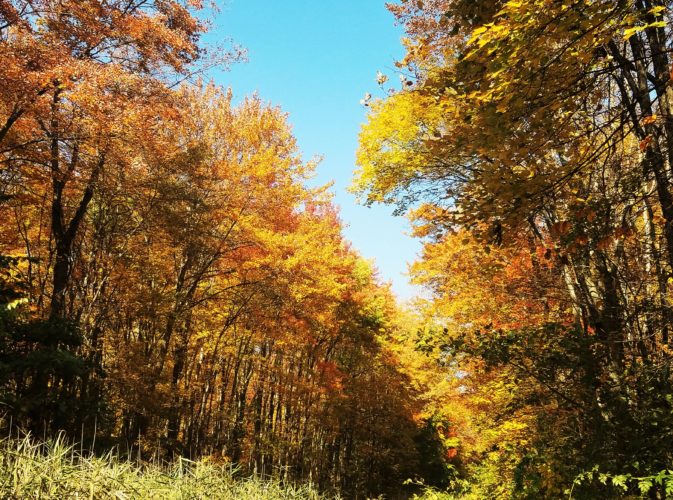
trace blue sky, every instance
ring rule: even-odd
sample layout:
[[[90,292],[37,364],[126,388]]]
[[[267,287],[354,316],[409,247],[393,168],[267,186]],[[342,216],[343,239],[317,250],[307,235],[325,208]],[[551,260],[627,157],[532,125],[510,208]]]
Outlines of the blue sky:
[[[382,279],[392,281],[395,292],[402,301],[417,294],[406,278],[407,263],[413,261],[420,248],[419,242],[405,234],[410,230],[406,219],[392,216],[392,206],[362,207],[346,190],[351,180],[360,124],[365,121],[366,109],[358,103],[366,92],[377,93],[376,72],[380,70],[397,80],[393,63],[403,55],[400,39],[402,32],[386,9],[383,0],[283,0],[228,0],[219,3],[221,10],[207,39],[211,43],[222,37],[229,37],[247,49],[249,62],[235,65],[227,72],[212,72],[216,83],[231,87],[238,98],[256,91],[262,98],[282,107],[287,113],[305,159],[318,155],[325,157],[318,170],[317,181],[323,183],[334,180],[335,201],[346,225],[345,235],[365,258],[374,258]]]

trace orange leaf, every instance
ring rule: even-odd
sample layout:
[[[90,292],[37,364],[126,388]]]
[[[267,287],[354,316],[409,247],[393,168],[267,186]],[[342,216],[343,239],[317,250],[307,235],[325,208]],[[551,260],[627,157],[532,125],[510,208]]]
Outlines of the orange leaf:
[[[645,126],[655,123],[657,119],[657,115],[655,114],[653,114],[642,119],[642,125]]]
[[[649,135],[644,138],[644,139],[640,141],[639,146],[640,151],[642,152],[646,151],[648,147],[653,140],[653,136]]]

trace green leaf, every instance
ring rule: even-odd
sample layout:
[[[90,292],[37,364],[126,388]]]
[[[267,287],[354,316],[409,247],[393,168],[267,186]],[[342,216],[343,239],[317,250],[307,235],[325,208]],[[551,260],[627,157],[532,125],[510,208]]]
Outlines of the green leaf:
[[[649,479],[643,479],[638,482],[638,487],[641,493],[642,494],[646,494],[652,487],[652,481]]]
[[[620,488],[625,491],[627,490],[627,484],[628,476],[624,475],[618,475],[612,477],[612,484],[616,487]]]

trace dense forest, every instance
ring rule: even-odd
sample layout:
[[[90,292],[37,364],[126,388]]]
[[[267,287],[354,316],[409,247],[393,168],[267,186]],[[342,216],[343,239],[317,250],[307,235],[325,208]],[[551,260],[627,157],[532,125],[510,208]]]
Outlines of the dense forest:
[[[418,235],[426,239],[422,257],[412,268],[413,278],[433,292],[421,307],[426,323],[421,341],[458,381],[446,407],[459,438],[458,453],[473,494],[481,498],[613,498],[642,495],[660,499],[672,492],[673,381],[671,371],[671,286],[673,279],[673,109],[671,2],[644,0],[543,0],[517,1],[426,0],[389,6],[407,32],[405,57],[397,66],[409,83],[386,99],[371,101],[372,115],[362,133],[356,189],[368,202],[385,201],[411,213]]]
[[[236,45],[213,48],[203,42],[213,7],[199,0],[0,0],[0,431],[9,437],[0,448],[3,497],[33,496],[19,484],[40,455],[65,470],[80,465],[81,489],[38,489],[41,496],[86,495],[104,481],[82,450],[101,457],[111,450],[140,469],[124,469],[116,483],[138,480],[144,463],[179,464],[178,498],[244,494],[231,474],[311,493],[354,498],[663,498],[673,493],[673,32],[673,3],[661,0],[404,0],[386,6],[404,31],[405,56],[389,74],[378,72],[379,97],[365,96],[368,118],[362,129],[352,190],[364,204],[384,203],[407,215],[424,246],[409,275],[426,292],[402,306],[371,264],[347,240],[329,187],[309,182],[318,164],[303,159],[286,114],[257,95],[234,100],[233,91],[208,82],[208,70],[241,62],[246,52]],[[209,470],[211,491],[199,480],[183,481],[182,466]],[[77,443],[78,460],[71,448],[32,442]],[[162,494],[136,488],[137,498]]]

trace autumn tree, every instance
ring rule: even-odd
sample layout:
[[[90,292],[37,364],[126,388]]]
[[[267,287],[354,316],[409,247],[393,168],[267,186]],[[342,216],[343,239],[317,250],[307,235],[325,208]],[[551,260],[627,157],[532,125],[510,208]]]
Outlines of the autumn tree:
[[[166,102],[170,97],[167,87],[171,78],[185,77],[194,71],[194,65],[204,53],[197,43],[206,26],[194,16],[200,2],[52,2],[4,1],[1,9],[2,77],[2,123],[0,130],[4,177],[17,186],[33,181],[51,183],[50,232],[54,247],[53,278],[49,314],[54,319],[66,315],[66,296],[74,258],[74,245],[95,191],[108,169],[123,167],[128,152],[123,144],[131,139],[125,132],[130,129],[151,129],[156,126],[157,118],[167,113]]]
[[[670,455],[655,443],[665,425],[659,418],[672,384],[669,375],[671,239],[670,124],[669,2],[517,2],[471,2],[441,0],[403,3],[389,7],[407,30],[407,55],[398,64],[405,84],[389,98],[372,101],[369,123],[362,128],[356,189],[368,202],[394,202],[402,212],[415,205],[413,216],[420,234],[428,238],[424,259],[414,267],[417,278],[435,293],[428,313],[447,327],[445,348],[497,369],[512,390],[520,390],[529,414],[556,407],[558,425],[585,429],[575,436],[579,452],[570,459],[557,447],[560,437],[543,424],[536,445],[520,443],[519,483],[512,478],[514,490],[530,495],[555,495],[571,485],[575,475],[596,465],[611,472],[646,476],[669,467]],[[564,460],[565,473],[551,477],[544,468]],[[630,456],[648,457],[634,465]],[[614,484],[604,491],[620,491]]]
[[[404,351],[399,313],[390,289],[348,243],[328,186],[308,187],[317,162],[303,160],[285,113],[256,96],[235,100],[232,91],[198,79],[210,64],[227,64],[243,56],[239,49],[209,53],[201,40],[209,14],[199,1],[42,1],[0,0],[0,375],[3,431],[27,430],[45,437],[62,432],[99,452],[113,446],[131,459],[211,456],[211,460],[233,462],[244,471],[287,481],[313,481],[323,490],[355,497],[408,494],[419,489],[406,479],[446,482],[448,430],[430,407],[429,384],[417,384],[404,358],[422,364],[414,351]],[[440,465],[431,476],[425,473],[429,455]]]

